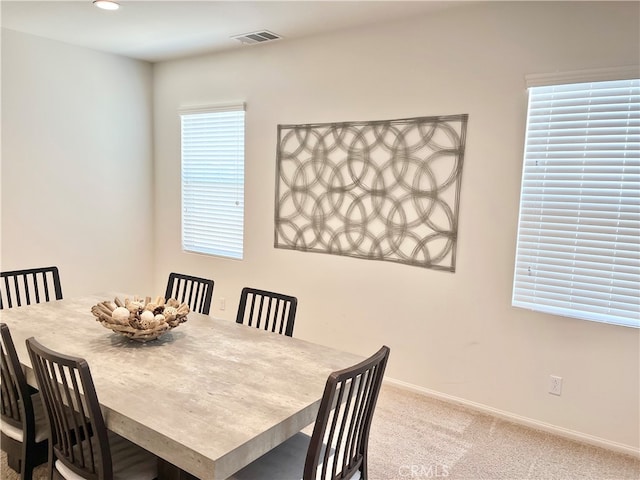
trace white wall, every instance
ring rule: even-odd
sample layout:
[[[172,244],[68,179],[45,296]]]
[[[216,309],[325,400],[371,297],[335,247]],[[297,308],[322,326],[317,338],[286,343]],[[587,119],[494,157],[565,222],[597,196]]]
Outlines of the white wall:
[[[640,335],[638,330],[534,313],[510,307],[526,109],[525,75],[636,64],[640,56],[638,3],[565,2],[497,3],[458,7],[431,17],[301,40],[250,47],[234,52],[156,64],[154,70],[155,193],[156,289],[162,289],[170,270],[215,278],[214,315],[233,320],[241,287],[248,285],[290,293],[300,298],[295,336],[366,355],[386,343],[392,350],[387,377],[562,429],[624,449],[639,449]],[[276,128],[280,124],[386,119],[462,113],[470,114],[462,186],[456,274],[394,264],[274,249],[273,240]],[[246,101],[246,196],[245,259],[241,262],[182,253],[180,246],[180,148],[178,107],[185,105],[225,103],[238,100]],[[549,374],[565,377],[561,398],[547,393]],[[226,311],[219,310],[221,296],[227,298]]]
[[[142,291],[153,281],[152,201],[152,69],[150,64],[2,29],[2,87],[1,244],[0,257],[2,270],[53,265],[59,266],[64,296],[105,290]]]

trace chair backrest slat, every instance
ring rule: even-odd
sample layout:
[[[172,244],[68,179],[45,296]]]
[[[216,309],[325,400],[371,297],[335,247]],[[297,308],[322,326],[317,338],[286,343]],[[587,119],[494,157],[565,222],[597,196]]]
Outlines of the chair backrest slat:
[[[0,413],[2,421],[23,430],[23,438],[34,438],[35,424],[32,401],[29,388],[16,351],[8,326],[4,323],[0,323],[0,364],[1,378]]]
[[[113,467],[107,432],[88,364],[84,359],[61,354],[44,347],[32,337],[27,340],[27,346],[38,385],[42,395],[51,435],[49,456],[52,462],[60,461],[71,471],[88,480],[109,479],[113,477]]]
[[[0,368],[1,372],[0,389],[0,417],[3,425],[2,438],[2,448],[18,471],[21,479],[31,479],[36,466],[45,462],[47,458],[47,436],[40,435],[41,431],[36,425],[35,402],[35,392],[27,383],[26,378],[8,327],[5,323],[0,323]],[[4,426],[20,430],[22,434],[20,438],[10,434]]]
[[[170,273],[165,294],[165,299],[172,298],[188,305],[191,311],[208,315],[210,310],[214,287],[214,282],[213,280],[172,272],[174,273]]]
[[[390,351],[387,346],[383,346],[379,351],[361,363],[331,374],[327,381],[306,458],[303,480],[317,480],[318,466],[322,463],[320,478],[351,478],[354,473],[359,470],[363,479],[367,479],[367,455],[370,427]]]
[[[297,298],[287,295],[253,288],[245,287],[242,291],[236,319],[236,322],[268,331],[281,334],[288,336],[292,336],[297,308]]]
[[[4,279],[0,284],[0,309],[17,307],[34,303],[48,302],[54,299],[59,300],[63,298],[58,268],[54,266],[48,267],[18,270],[0,272],[0,278]]]

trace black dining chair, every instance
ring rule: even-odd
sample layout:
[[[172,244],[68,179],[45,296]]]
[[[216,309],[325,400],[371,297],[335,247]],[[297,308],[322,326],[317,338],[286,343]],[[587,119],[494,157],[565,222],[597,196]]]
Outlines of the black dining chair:
[[[31,389],[28,385],[17,354],[8,326],[4,323],[0,323],[0,372],[1,376],[0,391],[0,445],[2,450],[6,452],[8,466],[19,474],[22,480],[31,480],[33,476],[33,468],[47,461],[47,447],[48,431],[45,415],[39,394]]]
[[[191,311],[208,315],[210,310],[214,287],[214,282],[213,280],[177,273],[170,273],[165,294],[166,299],[173,298],[188,305]]]
[[[311,438],[300,432],[232,476],[229,480],[331,480],[338,479],[355,480],[368,478],[367,463],[368,442],[371,424],[390,351],[387,346],[383,346],[379,351],[364,361],[353,366],[333,373],[328,377]]]
[[[50,267],[36,268],[0,272],[0,309],[10,308],[55,300],[59,300],[63,298],[58,268],[55,265]]]
[[[88,363],[83,359],[62,354],[44,347],[31,336],[26,342],[32,365],[43,401],[50,432],[48,455],[48,478],[71,480],[152,480],[157,478],[157,458],[139,446],[108,430],[105,424]]]
[[[236,322],[269,331],[292,337],[297,307],[297,298],[292,296],[282,294],[253,288],[246,287],[242,290],[236,318]]]

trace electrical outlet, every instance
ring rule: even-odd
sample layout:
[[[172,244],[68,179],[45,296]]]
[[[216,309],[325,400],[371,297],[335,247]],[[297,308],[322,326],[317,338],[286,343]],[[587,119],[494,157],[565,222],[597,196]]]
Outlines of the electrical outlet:
[[[560,396],[562,391],[562,381],[563,381],[562,377],[551,375],[550,378],[549,389],[549,393],[555,395]]]
[[[226,306],[226,301],[224,297],[223,296],[220,300],[220,310],[223,311],[225,310]]]

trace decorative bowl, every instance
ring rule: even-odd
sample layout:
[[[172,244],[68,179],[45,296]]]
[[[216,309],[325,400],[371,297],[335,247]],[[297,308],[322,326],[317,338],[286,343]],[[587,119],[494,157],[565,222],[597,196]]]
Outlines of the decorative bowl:
[[[113,301],[103,301],[93,306],[91,312],[103,326],[136,341],[145,342],[156,339],[168,331],[187,321],[187,315],[189,311],[188,305],[171,298],[157,297],[153,302],[151,297],[141,298],[136,296],[132,299],[126,297],[123,303],[117,296]]]

